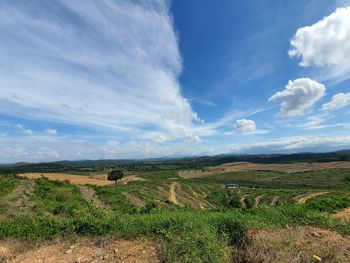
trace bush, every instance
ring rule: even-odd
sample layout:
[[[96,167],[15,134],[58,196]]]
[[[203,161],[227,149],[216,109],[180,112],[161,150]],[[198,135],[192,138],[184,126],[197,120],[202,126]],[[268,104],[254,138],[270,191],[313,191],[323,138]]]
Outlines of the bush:
[[[211,191],[207,197],[207,200],[211,203],[215,204],[220,207],[225,208],[239,208],[241,207],[240,198],[236,191],[234,191],[226,189],[216,189],[212,191]]]
[[[113,170],[109,172],[108,173],[107,180],[108,178],[108,180],[117,182],[118,180],[122,179],[123,175],[124,175],[123,171],[119,170]]]
[[[350,206],[350,199],[345,197],[343,198],[325,198],[312,201],[305,204],[305,206],[309,208],[310,209],[316,210],[322,212],[327,212],[331,213],[342,209]]]
[[[11,192],[15,188],[16,184],[20,179],[20,178],[14,175],[0,175],[0,197],[5,195]]]

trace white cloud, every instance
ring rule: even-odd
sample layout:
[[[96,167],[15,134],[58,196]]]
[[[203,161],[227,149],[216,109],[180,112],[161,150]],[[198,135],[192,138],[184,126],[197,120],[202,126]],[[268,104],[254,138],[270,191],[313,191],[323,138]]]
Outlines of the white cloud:
[[[156,0],[145,3],[137,1],[102,1],[97,4],[94,0],[74,1],[63,0],[58,2],[45,2],[38,4],[23,3],[19,5],[11,0],[0,5],[0,59],[7,62],[0,65],[0,113],[10,116],[81,125],[89,128],[106,127],[132,138],[142,136],[146,130],[163,132],[174,138],[183,138],[191,140],[199,140],[198,135],[193,133],[193,122],[198,119],[187,100],[181,94],[178,78],[182,68],[182,61],[178,47],[177,39],[169,9],[168,1]]]
[[[278,92],[268,99],[270,101],[274,101],[278,100],[281,101],[281,116],[292,117],[302,115],[308,109],[316,103],[320,98],[324,96],[326,89],[324,85],[308,78],[301,78],[294,80],[290,80],[283,91]]]
[[[21,133],[27,135],[33,135],[34,133],[32,130],[28,129],[26,129],[23,125],[19,124],[16,124],[15,128]]]
[[[262,142],[240,145],[236,145],[232,147],[232,152],[243,153],[279,153],[277,152],[285,153],[305,151],[326,151],[342,149],[350,147],[350,136],[298,136],[294,137],[288,137]]]
[[[301,59],[300,66],[307,67],[313,65],[320,67],[327,66],[326,70],[329,70],[327,78],[349,78],[350,68],[350,16],[350,6],[336,9],[332,14],[324,18],[318,22],[310,26],[299,28],[291,41],[291,47],[289,51],[289,57],[300,57]]]
[[[160,144],[141,140],[122,143],[111,139],[103,143],[93,143],[83,140],[74,140],[63,137],[55,136],[29,136],[13,138],[9,138],[0,134],[0,163],[23,161],[50,161],[64,159],[74,160],[85,159],[120,159],[149,158],[169,156],[213,155],[218,154],[227,153],[285,153],[305,151],[327,151],[348,148],[350,147],[350,136],[343,135],[323,136],[310,136],[288,137],[271,140],[266,140],[263,142],[254,142],[243,144],[225,144],[225,145],[214,143],[212,145],[180,143],[164,144]]]
[[[45,129],[45,133],[49,135],[57,135],[58,134],[57,130],[49,128],[47,129]]]
[[[331,100],[330,102],[323,104],[322,109],[328,111],[332,111],[337,110],[346,106],[350,104],[350,93],[339,93],[335,95],[334,95]]]
[[[256,131],[257,127],[256,128],[256,124],[253,120],[243,119],[238,119],[240,120],[236,120],[235,129],[241,133],[251,133],[255,131]]]

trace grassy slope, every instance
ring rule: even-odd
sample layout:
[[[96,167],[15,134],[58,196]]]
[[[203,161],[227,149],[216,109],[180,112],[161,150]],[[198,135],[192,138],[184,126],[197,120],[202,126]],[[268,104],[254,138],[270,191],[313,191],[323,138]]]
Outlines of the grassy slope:
[[[6,220],[0,221],[0,238],[17,238],[34,239],[49,238],[62,235],[66,236],[79,235],[84,236],[114,234],[126,237],[143,235],[162,240],[166,261],[195,262],[222,262],[228,259],[244,238],[246,229],[280,227],[299,225],[311,225],[332,229],[344,234],[350,235],[350,222],[331,219],[328,213],[350,205],[350,198],[347,189],[349,182],[346,178],[348,171],[333,170],[312,173],[294,174],[286,174],[273,172],[231,173],[208,178],[187,180],[181,179],[168,179],[177,177],[175,171],[161,172],[148,172],[140,175],[149,180],[144,182],[134,182],[125,186],[111,187],[95,187],[97,193],[102,200],[110,205],[111,210],[100,209],[85,200],[77,188],[67,182],[54,182],[43,179],[37,180],[31,198],[33,204],[31,214],[10,215]],[[264,193],[262,203],[267,204],[273,196],[279,195],[281,205],[270,207],[265,205],[250,209],[234,208],[240,206],[239,197],[248,194],[253,198]],[[297,205],[290,201],[294,195],[311,193],[328,190],[329,194],[310,200],[305,205]],[[184,201],[181,208],[168,202],[168,195],[170,184],[175,181],[182,185],[178,193],[180,201]],[[13,177],[0,177],[0,189],[3,189],[0,200],[11,192],[20,179]],[[121,192],[129,192],[145,201],[146,207],[141,208],[134,206]],[[220,188],[222,184],[234,181],[243,186],[239,191],[227,191]],[[189,207],[196,201],[205,203],[210,209],[203,211]],[[300,189],[301,184],[311,185]]]

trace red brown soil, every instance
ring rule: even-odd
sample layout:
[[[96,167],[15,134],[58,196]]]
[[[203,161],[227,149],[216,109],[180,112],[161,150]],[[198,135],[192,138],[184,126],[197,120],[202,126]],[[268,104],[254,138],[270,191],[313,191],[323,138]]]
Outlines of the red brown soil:
[[[86,239],[75,241],[62,241],[58,240],[47,243],[35,243],[16,241],[0,241],[0,262],[19,263],[77,263],[81,262],[92,263],[104,262],[109,263],[116,262],[135,263],[160,262],[160,248],[147,240],[124,240],[102,239]]]
[[[66,180],[73,184],[78,185],[84,185],[88,184],[93,185],[103,186],[116,184],[112,181],[107,180],[107,174],[101,174],[90,176],[79,175],[60,173],[26,173],[24,174],[19,174],[19,176],[25,177],[29,179],[37,179],[45,177],[51,180],[65,181]],[[122,178],[122,179],[118,181],[118,184],[126,184],[133,181],[141,181],[145,180],[135,175],[129,175]]]

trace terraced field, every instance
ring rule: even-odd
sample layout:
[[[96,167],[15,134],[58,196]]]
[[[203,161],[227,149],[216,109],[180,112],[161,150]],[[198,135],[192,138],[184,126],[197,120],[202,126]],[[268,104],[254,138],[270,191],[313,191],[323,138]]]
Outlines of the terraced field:
[[[312,171],[318,171],[330,169],[350,169],[350,161],[342,161],[340,162],[310,163],[312,162],[304,163],[280,164],[264,164],[258,163],[242,162],[228,163],[199,170],[190,170],[180,171],[179,175],[184,178],[198,178],[211,176],[229,172],[248,171],[276,171],[288,173],[296,173]]]
[[[296,203],[303,204],[313,200],[334,197],[350,197],[349,189],[350,185],[349,174],[349,169],[343,169],[317,170],[322,167],[328,167],[347,166],[347,161],[327,164],[306,164],[314,170],[299,172],[263,171],[236,171],[222,172],[208,176],[182,178],[182,173],[175,170],[163,172],[146,172],[135,175],[128,175],[118,182],[118,186],[114,187],[114,182],[108,181],[105,174],[99,174],[88,176],[80,175],[49,173],[39,173],[23,174],[19,176],[31,179],[47,178],[51,180],[68,181],[79,186],[84,195],[94,199],[97,206],[104,206],[97,200],[101,200],[113,210],[123,209],[129,211],[140,209],[148,204],[161,207],[169,207],[174,206],[205,210],[214,210],[220,208],[222,204],[212,200],[211,195],[221,195],[226,192],[240,201],[240,207],[258,207],[262,205],[271,206]],[[219,167],[247,167],[254,168],[255,164],[240,163],[217,166]],[[241,188],[225,191],[224,186],[229,183],[237,183]],[[305,169],[306,163],[296,164],[294,170]],[[288,167],[291,165],[278,165],[262,165],[269,168]],[[89,185],[84,187],[78,185]]]
[[[342,250],[341,255],[332,252],[334,247],[330,238],[324,238],[326,234],[334,237],[335,244],[348,244],[350,232],[349,210],[350,204],[350,169],[330,169],[291,173],[276,171],[233,171],[196,178],[184,178],[179,175],[179,170],[150,171],[127,175],[119,184],[95,184],[90,180],[102,181],[106,180],[105,175],[63,175],[48,176],[34,175],[29,181],[28,176],[0,176],[0,259],[10,262],[20,262],[28,257],[47,258],[48,262],[59,262],[65,254],[74,261],[85,259],[109,262],[134,259],[139,263],[144,259],[153,261],[179,262],[239,262],[244,259],[248,262],[259,262],[267,250],[272,260],[285,260],[280,256],[290,252],[290,260],[299,253],[304,261],[295,262],[312,262],[317,258],[325,259],[329,262],[346,262],[350,257],[347,253],[347,249]],[[19,243],[15,240],[7,242],[8,238],[17,239],[50,239],[49,243],[38,243],[34,250],[29,243]],[[235,183],[239,185],[239,189],[225,189],[227,183]],[[299,237],[304,240],[296,251],[294,244]],[[134,246],[134,253],[128,254],[123,251],[129,246]],[[287,234],[284,238],[276,239],[282,232]],[[73,242],[69,237],[82,237]],[[315,244],[323,249],[319,250],[309,244]],[[105,235],[115,235],[110,241]],[[69,238],[62,241],[55,239],[64,237]],[[21,249],[12,250],[17,244]],[[279,246],[279,242],[284,242],[285,246]],[[271,238],[277,242],[267,242]]]

